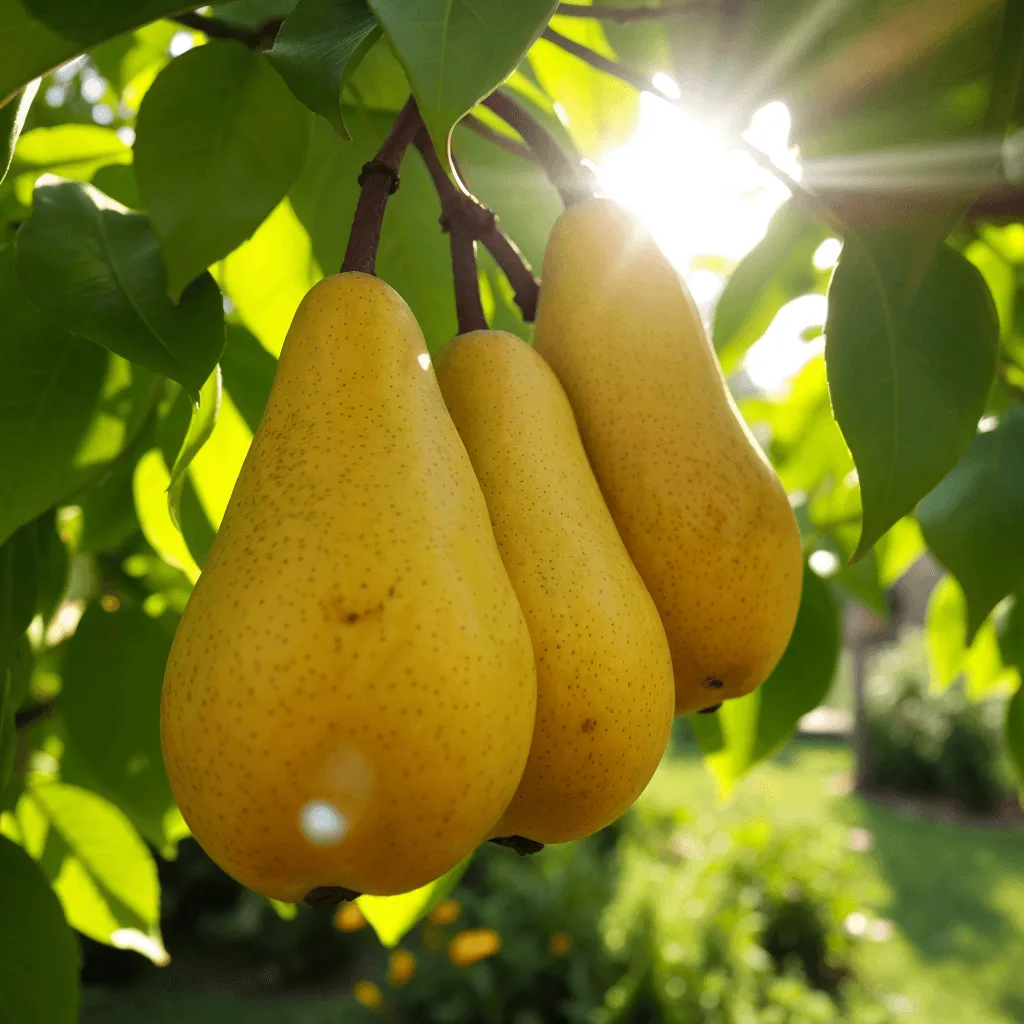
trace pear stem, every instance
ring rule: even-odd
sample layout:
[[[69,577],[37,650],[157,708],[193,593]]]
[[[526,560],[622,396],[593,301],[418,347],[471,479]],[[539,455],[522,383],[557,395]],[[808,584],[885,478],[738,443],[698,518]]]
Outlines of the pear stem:
[[[461,217],[454,217],[448,225],[455,290],[455,300],[459,335],[476,330],[486,330],[488,325],[483,311],[479,289],[475,242],[472,231]]]
[[[414,140],[432,179],[442,207],[441,225],[446,228],[458,220],[488,249],[512,286],[516,301],[526,322],[534,320],[539,292],[539,284],[525,258],[515,244],[497,225],[497,219],[490,210],[471,196],[462,192],[445,172],[433,144],[425,130],[421,129]]]
[[[361,190],[354,214],[353,223],[341,270],[343,272],[360,272],[374,276],[384,215],[388,199],[399,186],[399,169],[406,150],[422,123],[415,100],[411,95],[392,126],[374,159],[363,166],[359,179]]]
[[[574,163],[565,153],[554,137],[528,112],[504,93],[499,91],[492,94],[483,100],[484,104],[500,117],[521,136],[539,160],[551,182],[558,191],[567,208],[593,195],[593,188],[578,159]]]

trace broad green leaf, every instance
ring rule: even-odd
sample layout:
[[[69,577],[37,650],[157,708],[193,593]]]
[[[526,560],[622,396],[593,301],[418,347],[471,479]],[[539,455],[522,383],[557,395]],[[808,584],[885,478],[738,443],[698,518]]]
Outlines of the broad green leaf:
[[[417,153],[409,153],[402,166],[401,186],[388,202],[376,267],[378,276],[396,289],[414,312],[431,352],[451,339],[457,331],[454,307],[449,242],[438,226],[440,207],[432,182]],[[290,196],[294,211],[309,233],[317,262],[330,273],[340,267],[359,191],[357,181],[361,164],[372,158],[390,126],[391,117],[355,110],[346,113],[354,141],[345,144],[325,123],[315,125],[307,163]],[[260,336],[241,308],[243,321]]]
[[[199,403],[191,406],[191,415],[188,430],[171,468],[168,492],[168,502],[172,520],[180,526],[180,505],[186,471],[213,433],[221,405],[222,393],[222,381],[221,368],[217,365],[201,390]]]
[[[132,484],[136,514],[146,540],[167,564],[182,571],[193,584],[199,578],[200,571],[179,529],[172,520],[167,500],[167,491],[170,481],[170,474],[159,448],[152,448],[141,457],[135,467]]]
[[[69,925],[91,938],[120,948],[134,949],[160,965],[169,961],[159,932],[159,885],[153,857],[126,817],[118,809],[98,795],[80,787],[50,782],[30,787],[19,799],[12,822],[4,827],[39,864],[62,903]]]
[[[39,588],[37,522],[33,522],[24,526],[7,539],[0,547],[0,684],[5,679],[4,674],[13,664],[19,639],[31,622],[37,608]]]
[[[540,39],[529,51],[529,67],[544,90],[559,102],[569,134],[584,156],[595,160],[610,149],[627,142],[635,129],[638,115],[638,94],[635,88],[593,67],[548,40]],[[615,53],[609,44],[599,21],[590,19],[558,18],[551,25],[562,34],[609,58],[615,58]]]
[[[995,605],[1024,582],[1024,409],[1011,407],[994,430],[977,434],[964,456],[919,506],[916,514],[929,548],[958,581],[967,598],[967,637],[970,641]]]
[[[64,0],[0,0],[0,25],[4,26],[0,38],[0,104],[30,81],[83,52],[94,44],[183,9],[182,0],[108,0],[102,3],[81,3]]]
[[[214,268],[215,276],[244,324],[272,356],[278,355],[295,312],[303,297],[323,275],[314,255],[309,234],[294,212],[291,204],[286,201],[278,205],[253,236]],[[342,192],[348,188],[348,182],[337,180],[332,185]],[[347,236],[347,227],[340,241],[342,247]],[[326,134],[336,138],[328,129]]]
[[[840,625],[838,611],[827,584],[808,568],[804,572],[803,594],[793,635],[779,664],[763,685],[747,696],[726,702],[715,716],[692,716],[690,720],[703,749],[710,769],[725,793],[753,765],[769,756],[790,737],[802,716],[817,707],[827,694],[835,675],[840,647]]]
[[[0,991],[4,995],[0,1004],[0,1023],[5,1024],[75,1024],[79,1019],[79,996],[78,987],[79,955],[77,942],[65,919],[61,904],[37,866],[25,852],[8,839],[0,835]]]
[[[251,434],[255,434],[265,407],[277,369],[277,361],[248,330],[239,325],[229,324],[227,328],[227,342],[221,362],[224,388]]]
[[[5,790],[10,779],[14,761],[16,741],[15,721],[14,719],[16,708],[13,690],[13,669],[0,663],[0,794]]]
[[[350,138],[341,107],[341,95],[347,81],[368,51],[381,36],[380,26],[364,0],[301,0],[286,18],[267,57],[284,79],[297,98],[311,110],[326,119],[342,138]]]
[[[999,632],[999,638],[1000,648],[1003,659],[1006,663],[1014,666],[1024,674],[1024,587],[1014,597],[1012,606],[1000,625]]]
[[[964,255],[981,273],[992,295],[997,311],[1001,334],[1005,336],[1012,332],[1014,324],[1014,307],[1016,296],[1016,281],[1015,268],[999,254],[995,248],[982,241],[976,241],[964,248]]]
[[[232,0],[212,6],[212,15],[234,24],[257,27],[271,19],[285,16],[295,7],[295,0]]]
[[[408,99],[411,89],[403,67],[394,53],[386,37],[380,37],[367,51],[356,69],[349,75],[343,94],[342,103],[371,111],[389,111],[396,114]],[[347,116],[343,109],[342,116]]]
[[[171,62],[159,75],[142,102],[139,113],[134,165],[140,191],[153,224],[167,268],[167,291],[176,301],[188,284],[210,266],[248,239],[288,191],[302,167],[310,129],[308,115],[263,56],[234,41],[215,41],[193,49]]]
[[[173,627],[144,613],[141,609],[124,607],[111,613],[94,604],[87,609],[67,649],[64,661],[60,711],[66,727],[68,749],[83,761],[95,789],[125,812],[142,834],[160,848],[166,847],[175,839],[165,832],[174,802],[161,758],[159,727],[160,690]]]
[[[470,855],[438,879],[408,893],[392,896],[360,896],[356,902],[383,945],[390,948],[398,944],[404,936],[442,900],[451,892],[458,883],[472,859]]]
[[[0,183],[4,180],[10,165],[13,153],[39,85],[39,79],[36,79],[26,85],[18,96],[13,97],[0,107]]]
[[[991,621],[986,621],[968,645],[966,624],[967,606],[963,591],[952,576],[945,576],[936,586],[929,599],[926,615],[926,636],[931,683],[934,688],[943,689],[949,686],[962,674],[965,678],[967,696],[973,700],[982,699],[990,693],[1009,690],[1020,676],[1015,667],[1004,664],[995,627]]]
[[[1024,683],[1017,690],[1007,706],[1005,730],[1005,739],[1008,752],[1017,777],[1020,790],[1024,795]]]
[[[132,214],[89,185],[57,181],[36,188],[33,213],[19,231],[17,249],[18,275],[30,301],[47,317],[67,331],[103,345],[120,355],[181,383],[194,399],[218,360],[224,344],[222,302],[212,278],[206,273],[189,287],[177,306],[166,295],[165,276],[157,242],[144,216]]]
[[[36,180],[41,172],[52,173],[68,179],[84,181],[90,180],[101,167],[108,165],[126,165],[131,163],[132,151],[111,128],[84,124],[62,124],[57,126],[36,128],[23,134],[16,149],[12,166],[12,177],[16,176],[18,198],[29,206]]]
[[[519,64],[557,6],[553,0],[519,0],[514,6],[498,0],[421,0],[413,6],[403,0],[367,0],[406,71],[425,123],[439,152],[447,156],[450,133],[456,122],[482,98],[495,89]]]
[[[829,289],[826,353],[830,393],[835,416],[857,464],[863,508],[862,532],[854,557],[860,557],[900,518],[908,513],[956,462],[971,442],[994,377],[998,345],[998,323],[992,298],[980,274],[963,256],[943,244],[918,282],[908,278],[912,257],[901,235],[876,236],[870,244],[847,240]]]
[[[26,300],[15,273],[13,248],[0,249],[0,307],[3,311],[3,329],[0,333],[0,544],[21,526],[98,478],[139,431],[155,397],[155,377],[145,369],[134,366],[86,340],[75,337],[41,315]]]
[[[132,488],[135,460],[127,453],[114,464],[111,471],[101,482],[75,497],[77,532],[73,546],[77,551],[89,553],[102,553],[116,550],[124,545],[140,528],[135,512]],[[133,449],[131,454],[137,457],[138,452]]]
[[[779,310],[794,298],[819,289],[823,275],[813,267],[813,254],[829,233],[827,226],[791,201],[778,210],[769,225],[765,236],[733,270],[715,307],[712,334],[713,343],[726,374],[733,370],[749,347],[767,331]]]
[[[926,552],[926,545],[917,521],[909,516],[897,521],[890,530],[876,545],[879,567],[879,579],[883,587],[890,588]]]

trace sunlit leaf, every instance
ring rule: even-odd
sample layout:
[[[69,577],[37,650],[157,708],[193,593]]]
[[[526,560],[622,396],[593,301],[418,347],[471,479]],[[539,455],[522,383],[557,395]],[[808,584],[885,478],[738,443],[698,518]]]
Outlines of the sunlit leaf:
[[[967,635],[969,641],[997,603],[1024,582],[1024,409],[1010,408],[993,431],[977,434],[964,456],[936,488],[921,501],[916,514],[929,547],[946,568],[955,575],[966,595],[968,608]]]
[[[185,473],[199,452],[209,439],[215,427],[222,400],[222,380],[221,369],[217,366],[201,390],[199,403],[193,405],[188,429],[184,440],[171,468],[168,490],[168,504],[172,519],[180,528],[180,503],[185,480]]]
[[[1021,685],[1007,705],[1005,732],[1006,747],[1018,780],[1018,786],[1024,794],[1024,685]]]
[[[167,297],[165,275],[157,242],[145,217],[125,210],[91,186],[57,180],[36,188],[33,213],[19,231],[17,249],[18,276],[30,301],[49,319],[71,333],[94,342],[181,383],[194,398],[216,364],[224,345],[222,299],[211,277],[205,274],[188,288],[177,306]]]
[[[863,508],[863,525],[855,557],[861,556],[952,468],[972,439],[994,377],[999,326],[991,296],[979,272],[958,253],[946,246],[940,247],[920,281],[909,280],[912,257],[903,237],[892,234],[876,238],[870,246],[847,242],[830,286],[826,350],[830,393],[834,412],[858,468]]]
[[[393,947],[453,889],[464,873],[471,859],[470,855],[437,880],[408,893],[388,897],[360,895],[357,902],[367,921],[373,928],[384,947]]]
[[[160,450],[154,447],[142,455],[135,467],[133,478],[133,491],[136,514],[146,540],[167,564],[182,571],[194,584],[201,572],[180,531],[171,518],[166,494],[170,483],[170,474]]]
[[[3,994],[2,1011],[4,1024],[75,1024],[79,1019],[78,973],[80,964],[77,942],[65,919],[61,904],[37,866],[25,852],[8,839],[0,835],[0,990]]]
[[[265,407],[277,369],[277,360],[261,345],[254,335],[240,325],[229,324],[227,328],[227,342],[221,362],[224,386],[235,408],[243,419],[251,434],[255,434]]]
[[[512,5],[496,0],[421,0],[413,6],[401,0],[367,0],[384,29],[411,82],[422,116],[440,153],[447,153],[450,132],[456,122],[483,97],[495,89],[517,66],[550,17],[556,5],[552,0],[522,0]]]
[[[51,127],[34,128],[21,136],[12,165],[12,175],[17,176],[19,198],[27,204],[31,203],[32,194],[36,178],[43,172],[53,173],[68,179],[86,181],[92,178],[101,167],[108,165],[125,165],[131,163],[132,151],[111,128],[82,124],[62,124]]]
[[[751,766],[767,757],[786,741],[796,728],[800,718],[820,704],[831,686],[837,666],[840,646],[839,613],[827,584],[808,568],[804,574],[803,593],[793,636],[779,664],[765,683],[748,696],[726,702],[714,716],[692,716],[690,720],[711,770],[723,791],[727,791]]]
[[[77,930],[98,941],[122,948],[134,948],[160,965],[168,961],[159,933],[159,887],[154,859],[126,817],[110,803],[86,789],[58,783],[46,783],[29,787],[17,803],[12,831],[25,850],[39,863],[61,901],[69,923]]]
[[[341,96],[347,80],[382,33],[380,26],[365,0],[301,0],[286,18],[267,57],[284,79],[297,98],[328,121],[340,136],[350,138],[342,113]]]
[[[297,219],[290,203],[286,201],[277,206],[252,237],[214,268],[214,273],[244,324],[273,356],[279,353],[292,318],[303,297],[323,275],[313,253],[307,228]],[[350,187],[349,182],[339,178],[332,185],[343,193]],[[338,241],[343,246],[351,221]],[[337,138],[324,124],[328,135]]]
[[[4,179],[10,166],[12,156],[25,122],[26,118],[39,86],[39,79],[36,79],[26,85],[17,97],[13,97],[0,107],[0,183]]]
[[[817,289],[823,284],[821,272],[814,268],[812,259],[817,248],[829,234],[827,226],[792,202],[783,205],[770,222],[764,239],[747,254],[731,274],[715,307],[712,334],[713,343],[726,374],[734,368],[750,346],[767,331],[779,310],[792,299]]]
[[[261,54],[233,41],[214,41],[176,58],[160,73],[140,107],[135,148],[135,173],[166,263],[168,292],[175,301],[194,278],[248,239],[284,196],[302,167],[308,136],[309,116]]]
[[[926,632],[929,666],[932,686],[941,689],[948,687],[962,674],[966,682],[966,693],[971,700],[979,700],[994,692],[1007,691],[1020,676],[1015,667],[1004,664],[995,627],[991,621],[985,621],[968,646],[966,625],[967,605],[963,592],[952,576],[945,576],[937,585],[930,596],[926,616]]]
[[[20,526],[96,479],[139,431],[155,397],[155,379],[149,371],[126,362],[89,341],[75,337],[41,315],[26,300],[14,270],[14,251],[0,248],[0,307],[3,311],[3,328],[0,332],[0,544]]]

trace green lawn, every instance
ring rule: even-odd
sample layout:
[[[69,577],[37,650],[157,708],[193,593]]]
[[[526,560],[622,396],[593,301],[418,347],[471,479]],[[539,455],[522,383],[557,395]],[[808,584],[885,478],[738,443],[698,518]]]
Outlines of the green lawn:
[[[680,756],[666,761],[641,799],[641,807],[673,811],[681,807],[694,815],[699,826],[728,828],[755,817],[834,828],[848,826],[854,839],[866,839],[861,829],[870,833],[870,848],[862,854],[869,889],[876,893],[871,909],[892,924],[888,937],[863,943],[855,967],[864,984],[910,1024],[1021,1024],[1024,1020],[1024,830],[999,830],[947,825],[915,819],[845,794],[852,758],[841,745],[800,743],[791,747],[784,758],[758,767],[723,802],[697,756]],[[303,1000],[250,1001],[224,993],[184,991],[162,971],[157,980],[136,990],[88,994],[86,1024],[121,1024],[143,1020],[153,1024],[234,1024],[243,1020],[255,1024],[323,1024],[353,1020],[353,1003],[341,993],[331,997],[311,993]]]
[[[666,809],[681,805],[726,826],[757,816],[801,822],[840,823],[871,832],[872,848],[863,855],[866,867],[878,885],[876,911],[893,924],[891,939],[866,943],[856,967],[861,978],[908,1021],[923,1024],[1020,1024],[1024,1019],[1024,830],[954,826],[916,819],[844,794],[851,763],[849,751],[840,745],[799,744],[791,748],[785,759],[757,767],[724,802],[698,758],[681,757],[665,763],[641,800]]]

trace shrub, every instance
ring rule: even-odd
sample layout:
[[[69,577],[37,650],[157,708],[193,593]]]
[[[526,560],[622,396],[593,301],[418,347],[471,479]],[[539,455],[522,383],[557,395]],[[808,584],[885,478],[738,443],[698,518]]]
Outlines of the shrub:
[[[1001,745],[1001,730],[1005,715],[1005,702],[998,697],[978,702],[969,702],[959,682],[941,693],[931,692],[924,642],[920,634],[911,631],[902,638],[901,643],[876,657],[866,683],[866,700],[869,784],[872,788],[914,794],[944,796],[975,812],[991,812],[1014,793]]]

